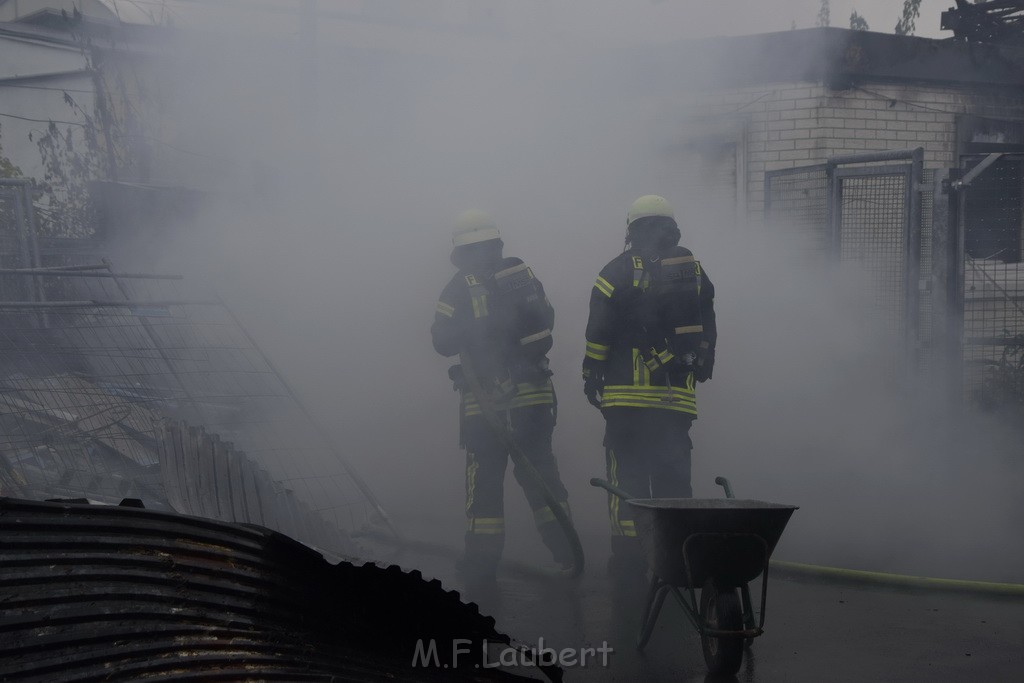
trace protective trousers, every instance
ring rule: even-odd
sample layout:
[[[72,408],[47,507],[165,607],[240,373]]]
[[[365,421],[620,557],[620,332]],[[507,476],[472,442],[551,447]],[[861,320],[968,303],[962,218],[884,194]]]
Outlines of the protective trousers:
[[[688,414],[666,410],[643,408],[607,408],[602,411],[606,421],[605,439],[607,480],[637,498],[668,498],[691,497],[691,457],[692,443],[688,432],[694,418]],[[609,494],[609,516],[611,528],[613,562],[618,556],[620,563],[631,564],[642,563],[634,520],[629,506],[617,496]]]
[[[463,418],[463,443],[466,449],[466,502],[467,528],[465,540],[465,568],[471,575],[493,577],[502,553],[505,535],[505,524],[503,498],[504,480],[509,454],[482,415]],[[558,503],[568,514],[567,492],[561,480],[552,450],[552,436],[555,423],[553,404],[543,404],[504,411],[500,414],[505,420],[517,445],[539,474]],[[572,562],[572,554],[565,535],[544,498],[539,485],[528,472],[517,466],[513,470],[517,481],[524,491],[543,541],[558,563],[568,567]]]

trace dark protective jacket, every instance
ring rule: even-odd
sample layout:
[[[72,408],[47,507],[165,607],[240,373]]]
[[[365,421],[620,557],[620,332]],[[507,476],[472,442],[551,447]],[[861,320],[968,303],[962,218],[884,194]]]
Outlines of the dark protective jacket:
[[[657,251],[632,248],[619,255],[602,269],[592,291],[587,329],[585,370],[603,375],[601,408],[632,407],[661,409],[696,415],[697,409],[692,361],[699,353],[713,358],[717,335],[713,304],[714,288],[706,273],[690,251],[679,245]]]
[[[493,273],[460,271],[453,276],[440,295],[431,332],[434,349],[442,356],[469,355],[484,387],[496,389],[490,394],[500,410],[554,403],[554,390],[547,367],[546,353],[551,349],[554,313],[540,282],[521,259],[506,256],[496,265]],[[480,415],[480,405],[456,373],[453,379],[461,391],[463,415]]]

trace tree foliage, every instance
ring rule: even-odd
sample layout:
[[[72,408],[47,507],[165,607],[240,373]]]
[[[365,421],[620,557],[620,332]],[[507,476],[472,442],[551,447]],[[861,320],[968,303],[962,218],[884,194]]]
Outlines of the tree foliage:
[[[22,171],[3,154],[2,135],[0,135],[0,178],[14,178],[23,177]],[[2,127],[0,127],[0,134],[2,134]]]
[[[83,106],[68,93],[64,92],[64,102],[75,114],[81,124],[61,126],[51,121],[43,134],[35,139],[42,161],[43,177],[36,182],[41,194],[38,210],[40,234],[56,237],[85,237],[94,233],[90,186],[96,180],[117,180],[127,170],[137,166],[144,154],[141,149],[143,137],[135,133],[141,129],[141,117],[137,109],[143,88],[137,83],[130,89],[124,71],[118,68],[118,62],[108,53],[101,63],[87,38],[80,38],[82,51],[93,80],[93,100],[90,107]]]
[[[816,25],[819,27],[826,27],[830,26],[830,0],[820,0],[820,2]]]
[[[904,0],[902,14],[895,27],[895,33],[898,35],[913,35],[916,29],[915,22],[920,15],[920,10],[921,0]]]
[[[861,30],[865,31],[869,30],[869,25],[862,15],[861,15],[855,10],[853,10],[850,16],[849,23],[849,28],[855,30]]]

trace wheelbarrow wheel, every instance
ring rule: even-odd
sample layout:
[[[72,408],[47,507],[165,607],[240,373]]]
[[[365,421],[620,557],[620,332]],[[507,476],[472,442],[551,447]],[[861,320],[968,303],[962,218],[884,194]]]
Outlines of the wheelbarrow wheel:
[[[713,579],[708,579],[702,587],[700,605],[700,616],[709,629],[739,631],[744,628],[741,602],[736,589],[719,587]],[[733,675],[739,670],[743,654],[743,637],[701,635],[703,653],[709,673],[720,675]]]

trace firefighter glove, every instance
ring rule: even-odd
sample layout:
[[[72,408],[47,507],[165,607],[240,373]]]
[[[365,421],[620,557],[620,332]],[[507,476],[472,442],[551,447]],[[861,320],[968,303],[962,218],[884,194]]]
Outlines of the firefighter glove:
[[[694,379],[698,382],[704,382],[711,379],[715,357],[715,351],[711,348],[707,348],[702,344],[701,348],[699,349],[693,366],[694,374]]]
[[[599,409],[601,406],[601,394],[604,385],[605,363],[588,358],[584,360],[582,373],[584,384],[584,391],[587,401]]]
[[[448,372],[449,379],[453,382],[453,388],[455,391],[459,391],[465,388],[466,382],[462,367],[459,363],[449,367]]]

